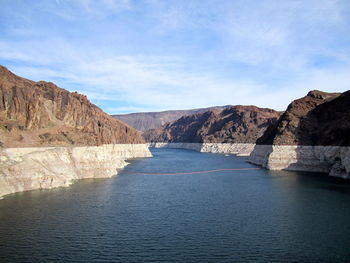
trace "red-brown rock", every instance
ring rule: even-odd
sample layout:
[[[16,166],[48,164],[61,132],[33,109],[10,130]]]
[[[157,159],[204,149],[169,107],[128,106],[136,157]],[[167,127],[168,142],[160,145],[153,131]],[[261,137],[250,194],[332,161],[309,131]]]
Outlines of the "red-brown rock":
[[[342,93],[328,93],[315,90],[309,92],[305,97],[296,100],[292,102],[276,124],[268,129],[265,133],[257,142],[259,144],[294,145],[327,145],[350,146],[350,91]]]
[[[0,141],[3,146],[8,147],[40,146],[57,145],[93,145],[123,143],[143,143],[144,141],[138,132],[129,126],[103,112],[102,110],[88,100],[86,96],[57,87],[55,84],[42,81],[36,82],[17,76],[2,66],[0,66]]]
[[[208,142],[217,143],[255,143],[257,139],[264,133],[267,127],[277,121],[281,113],[270,109],[260,108],[253,106],[233,106],[222,110],[210,110],[204,113],[184,116],[177,120],[166,124],[160,128],[146,131],[143,135],[147,142],[177,142],[200,143]]]

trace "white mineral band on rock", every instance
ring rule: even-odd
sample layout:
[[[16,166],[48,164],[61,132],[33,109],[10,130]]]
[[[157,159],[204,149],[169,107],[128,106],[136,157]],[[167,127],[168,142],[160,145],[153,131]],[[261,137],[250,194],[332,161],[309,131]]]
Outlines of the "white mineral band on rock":
[[[17,148],[5,148],[0,151],[0,197],[12,193],[37,189],[47,189],[71,185],[76,179],[93,178],[107,178],[117,174],[117,169],[121,169],[128,164],[125,160],[134,158],[147,157],[152,156],[146,144],[110,144],[108,145],[76,147],[39,147]]]

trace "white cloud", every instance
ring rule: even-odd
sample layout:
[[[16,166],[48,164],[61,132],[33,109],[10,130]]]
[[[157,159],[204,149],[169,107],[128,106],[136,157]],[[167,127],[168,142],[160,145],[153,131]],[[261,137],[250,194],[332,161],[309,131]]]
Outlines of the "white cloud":
[[[8,22],[6,37],[0,37],[0,60],[7,62],[15,73],[37,80],[48,80],[56,82],[65,88],[87,94],[91,100],[110,112],[133,110],[183,109],[228,104],[251,104],[283,110],[292,99],[305,95],[308,90],[317,89],[328,91],[349,89],[350,63],[348,42],[350,38],[339,33],[350,27],[342,10],[344,1],[327,0],[313,1],[274,1],[270,0],[256,1],[168,1],[152,0],[139,2],[124,0],[79,0],[75,1],[59,0],[37,5],[23,13],[19,23]],[[55,15],[48,17],[48,27],[40,21],[35,25],[35,17],[45,14]],[[12,8],[14,16],[18,18],[23,10]],[[319,56],[324,58],[316,67],[314,61]],[[119,16],[125,10],[128,15]]]
[[[105,109],[110,113],[114,113],[118,111],[150,109],[184,109],[214,105],[237,104],[253,104],[264,107],[269,107],[283,110],[291,100],[305,95],[308,90],[317,89],[328,91],[343,91],[349,89],[350,77],[350,66],[338,72],[330,71],[314,71],[310,75],[306,74],[285,87],[270,88],[269,93],[266,86],[247,80],[241,80],[223,79],[213,75],[204,76],[197,73],[188,73],[179,71],[178,67],[169,67],[169,58],[166,59],[167,63],[162,64],[162,58],[156,57],[147,58],[127,57],[115,57],[107,59],[81,60],[70,67],[71,73],[67,72],[65,66],[59,69],[53,70],[31,67],[14,67],[14,71],[20,74],[33,77],[38,76],[48,80],[57,78],[62,79],[63,89],[72,84],[78,84],[85,88],[79,92],[85,93],[90,99],[96,103],[103,101],[125,101],[131,104],[127,107],[112,106]]]

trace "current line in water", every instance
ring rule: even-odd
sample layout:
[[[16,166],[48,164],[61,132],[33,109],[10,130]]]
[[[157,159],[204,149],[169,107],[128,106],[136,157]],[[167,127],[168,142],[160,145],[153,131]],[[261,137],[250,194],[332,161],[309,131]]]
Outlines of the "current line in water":
[[[129,174],[146,175],[185,175],[203,173],[210,173],[224,171],[232,171],[251,170],[259,170],[262,168],[228,168],[224,169],[217,169],[211,170],[197,171],[187,172],[169,173],[153,173],[135,172],[125,172]]]

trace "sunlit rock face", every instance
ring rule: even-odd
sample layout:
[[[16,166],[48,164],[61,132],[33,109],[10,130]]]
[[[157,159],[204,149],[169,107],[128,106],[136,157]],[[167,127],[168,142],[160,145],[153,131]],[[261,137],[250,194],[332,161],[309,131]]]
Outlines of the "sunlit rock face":
[[[53,83],[41,81],[37,82],[25,79],[15,75],[4,67],[0,66],[0,196],[16,192],[37,189],[44,189],[70,185],[75,179],[107,177],[117,174],[117,169],[124,167],[127,163],[126,159],[152,156],[139,132],[118,120],[111,117],[89,101],[86,96],[59,88]]]
[[[321,172],[328,173],[329,175],[343,178],[350,179],[350,147],[332,146],[305,146],[295,145],[291,146],[281,145],[256,145],[250,155],[248,161],[255,164],[260,165],[268,169],[275,170],[293,170],[300,171]]]
[[[82,147],[41,147],[19,148],[5,148],[0,151],[0,196],[12,193],[37,189],[48,189],[58,187],[68,186],[78,179],[91,178],[107,178],[117,174],[118,169],[122,168],[127,164],[126,160],[133,158],[150,157],[152,156],[146,144],[116,144],[114,145],[88,146]]]
[[[53,83],[41,81],[37,82],[25,79],[15,75],[4,67],[0,66],[0,144],[4,147],[34,147],[41,146],[94,145],[124,143],[144,143],[142,136],[133,128],[127,125],[105,113],[99,108],[88,100],[86,96],[73,92],[68,91],[58,87]]]

